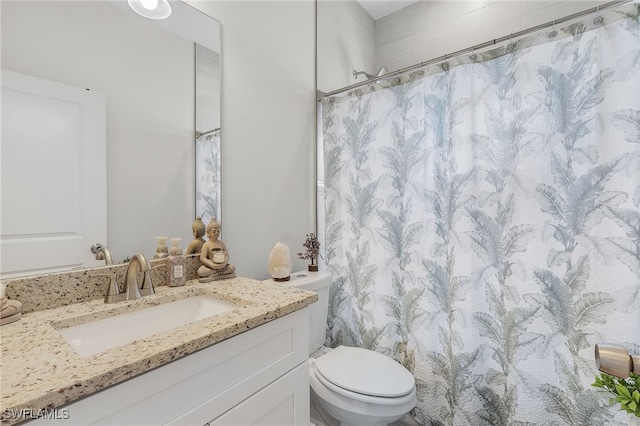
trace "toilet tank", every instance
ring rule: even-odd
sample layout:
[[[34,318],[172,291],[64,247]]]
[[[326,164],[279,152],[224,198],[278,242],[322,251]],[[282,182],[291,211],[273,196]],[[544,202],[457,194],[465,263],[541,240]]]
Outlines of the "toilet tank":
[[[309,306],[309,354],[313,353],[324,345],[326,334],[328,309],[329,295],[329,288],[332,282],[331,272],[327,271],[312,272],[306,271],[291,273],[289,281],[283,282],[278,282],[278,284],[291,287],[295,287],[304,290],[313,291],[318,294],[318,301]],[[274,282],[271,278],[267,282]]]

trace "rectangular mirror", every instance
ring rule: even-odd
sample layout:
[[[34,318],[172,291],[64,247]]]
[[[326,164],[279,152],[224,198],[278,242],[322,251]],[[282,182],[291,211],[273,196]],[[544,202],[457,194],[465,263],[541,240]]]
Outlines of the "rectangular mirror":
[[[219,215],[220,205],[219,129],[220,125],[220,26],[217,21],[181,1],[171,1],[172,13],[168,20],[153,21],[135,14],[124,0],[107,1],[8,1],[1,1],[1,69],[103,95],[106,103],[103,166],[91,166],[97,180],[106,172],[103,198],[106,202],[107,237],[105,241],[91,241],[110,247],[116,263],[139,251],[153,257],[156,234],[182,238],[185,246],[191,238],[191,225],[196,216],[203,214],[196,206],[196,182],[206,181],[207,204],[211,213]],[[64,217],[77,217],[77,203],[50,203],[51,197],[57,197],[57,189],[49,187],[49,200],[38,205],[35,190],[23,191],[30,198],[28,205],[2,203],[1,243],[29,240],[36,244],[51,238],[77,239],[86,233],[87,222],[78,221],[53,229],[46,228],[52,214]],[[48,155],[44,162],[22,161],[21,170],[36,182],[46,182],[65,168],[55,155]],[[196,168],[196,135],[201,133],[209,140],[215,134],[216,167]],[[69,269],[105,264],[95,258],[88,244],[82,253],[48,269]],[[27,208],[34,228],[46,230],[36,237],[23,231],[4,233],[14,228],[4,219],[19,217]],[[33,120],[27,123],[35,147],[50,144],[52,138]],[[14,173],[7,175],[3,166],[2,182],[21,178]],[[2,136],[3,155],[8,144],[20,144]],[[75,164],[78,170],[89,167],[81,158]],[[77,185],[84,184],[78,177],[64,180]],[[35,263],[31,262],[34,272],[44,272]],[[196,67],[207,79],[196,77]],[[41,170],[40,163],[50,166],[50,170]],[[48,146],[49,152],[58,152],[55,146]],[[13,159],[3,156],[3,165]],[[2,274],[5,278],[3,249]],[[8,119],[3,107],[2,120]],[[60,190],[60,197],[69,192]]]
[[[196,43],[195,57],[196,65],[196,161],[196,213],[206,225],[211,218],[221,219],[221,189],[220,146],[221,138],[220,115],[220,54]]]

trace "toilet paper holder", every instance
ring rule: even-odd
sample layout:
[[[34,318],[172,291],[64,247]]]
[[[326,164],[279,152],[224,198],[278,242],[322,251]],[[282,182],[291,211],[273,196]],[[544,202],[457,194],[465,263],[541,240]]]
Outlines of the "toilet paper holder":
[[[595,360],[597,369],[604,373],[623,379],[628,378],[630,373],[640,374],[640,357],[630,355],[626,348],[622,345],[609,343],[599,343],[595,345]]]

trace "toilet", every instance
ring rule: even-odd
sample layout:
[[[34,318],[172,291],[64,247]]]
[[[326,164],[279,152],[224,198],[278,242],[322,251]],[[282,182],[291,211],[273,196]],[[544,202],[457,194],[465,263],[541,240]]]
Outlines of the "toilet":
[[[410,372],[390,357],[367,349],[343,346],[332,349],[324,347],[328,311],[329,293],[332,277],[329,271],[311,272],[303,271],[291,274],[291,280],[279,284],[317,292],[319,301],[310,305],[309,362],[309,369],[311,393],[311,424],[318,426],[357,425],[378,426],[386,425],[399,419],[409,412],[417,403],[415,381]]]

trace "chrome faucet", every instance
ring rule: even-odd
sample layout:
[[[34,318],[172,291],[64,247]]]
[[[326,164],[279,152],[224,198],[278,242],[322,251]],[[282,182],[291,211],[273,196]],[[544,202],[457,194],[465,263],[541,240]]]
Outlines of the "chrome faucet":
[[[131,259],[126,273],[123,290],[126,295],[126,300],[136,300],[142,297],[141,289],[138,284],[138,272],[144,272],[144,278],[143,282],[145,295],[154,293],[153,285],[151,281],[151,277],[150,272],[152,268],[147,258],[142,253],[137,253]]]
[[[97,243],[92,246],[91,249],[92,253],[96,255],[95,260],[105,260],[106,265],[113,265],[112,255],[109,249],[101,244]]]

